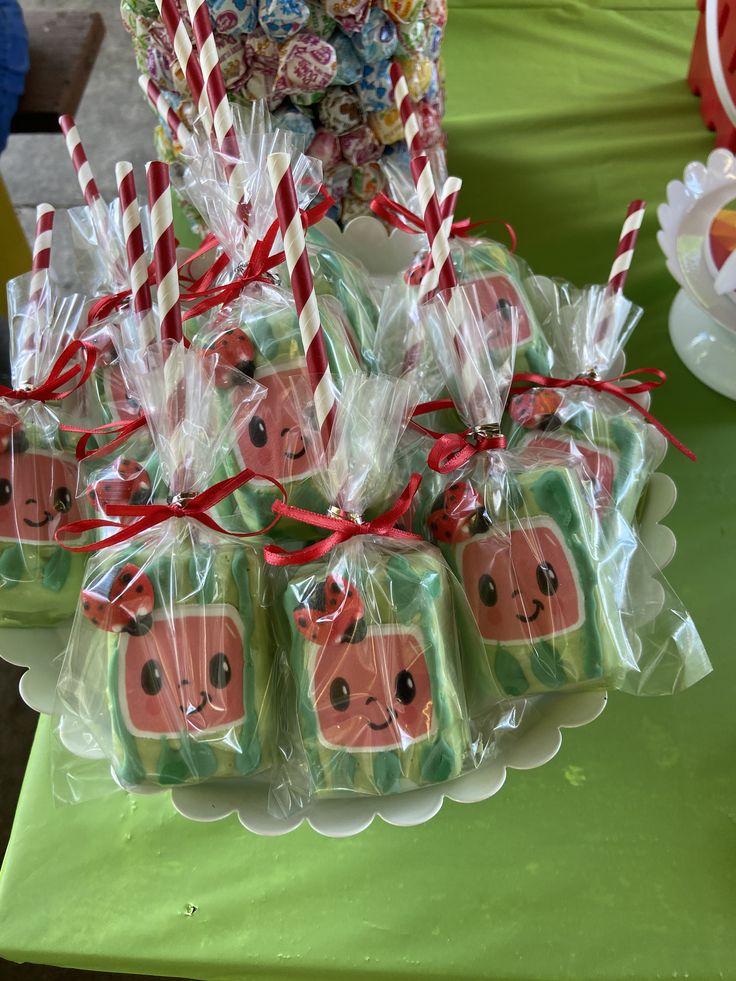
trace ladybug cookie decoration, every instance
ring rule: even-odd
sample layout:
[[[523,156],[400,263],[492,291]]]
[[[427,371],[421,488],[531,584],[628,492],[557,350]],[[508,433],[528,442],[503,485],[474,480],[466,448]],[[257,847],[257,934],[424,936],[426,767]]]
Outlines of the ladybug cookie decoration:
[[[551,431],[558,428],[562,423],[558,413],[563,400],[560,393],[550,389],[532,389],[515,397],[510,404],[509,411],[512,418],[515,422],[527,429],[540,429]]]
[[[146,504],[151,498],[151,480],[147,471],[136,461],[119,456],[104,474],[87,488],[86,495],[89,501],[95,509],[105,512],[110,504]]]
[[[325,646],[330,643],[357,643],[363,640],[366,634],[366,627],[364,619],[364,604],[355,586],[347,581],[330,575],[324,583],[318,583],[308,597],[306,601],[294,610],[293,617],[298,630],[309,640],[321,646]]]
[[[220,333],[217,337],[205,350],[205,356],[217,356],[217,363],[215,371],[215,383],[218,388],[226,389],[242,383],[243,376],[253,378],[255,371],[254,357],[255,359],[254,347],[250,339],[241,328],[231,328]]]
[[[18,452],[23,452],[27,447],[27,442],[21,421],[15,413],[8,411],[0,411],[0,453],[8,452],[11,448]]]
[[[486,530],[490,523],[486,514],[482,495],[477,492],[470,483],[459,481],[448,486],[444,492],[435,499],[428,521],[428,527],[432,537],[436,542],[450,544],[459,543]]]
[[[81,592],[81,604],[83,615],[101,630],[116,633],[124,632],[136,636],[147,633],[153,625],[154,590],[150,579],[135,564],[128,563],[110,570],[100,579]]]

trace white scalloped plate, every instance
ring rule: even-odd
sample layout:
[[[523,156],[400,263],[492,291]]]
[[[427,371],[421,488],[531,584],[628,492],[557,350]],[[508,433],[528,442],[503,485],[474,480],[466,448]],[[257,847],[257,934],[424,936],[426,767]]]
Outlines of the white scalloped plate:
[[[244,828],[256,834],[274,836],[288,833],[306,822],[316,831],[328,837],[345,837],[355,835],[369,826],[377,816],[388,824],[405,827],[422,824],[437,814],[446,799],[462,803],[472,803],[487,799],[497,793],[504,784],[507,768],[530,769],[543,765],[556,755],[562,742],[561,729],[586,725],[599,716],[605,706],[606,696],[602,691],[576,694],[548,696],[538,717],[526,728],[520,730],[496,759],[450,783],[384,798],[352,798],[318,801],[304,814],[282,820],[268,814],[268,784],[239,784],[235,781],[212,783],[172,790],[172,802],[179,813],[192,820],[203,822],[221,820],[235,813]]]
[[[493,796],[503,786],[507,768],[533,769],[549,761],[558,751],[562,742],[561,729],[589,724],[602,713],[606,700],[604,691],[549,695],[538,701],[539,711],[527,714],[518,730],[504,740],[498,756],[477,769],[449,783],[386,798],[348,798],[313,802],[308,811],[285,820],[268,814],[268,784],[249,781],[213,781],[198,786],[175,788],[171,793],[172,804],[180,814],[194,821],[217,821],[236,813],[243,827],[254,833],[273,836],[290,832],[305,822],[321,834],[333,837],[351,836],[367,828],[378,815],[390,825],[411,826],[426,822],[440,810],[445,799],[466,803],[477,802]],[[343,232],[334,223],[325,221],[320,227],[340,250],[364,263],[373,277],[387,280],[408,264],[417,246],[414,237],[395,230],[389,235],[381,223],[369,217],[359,217],[350,222]],[[672,560],[676,545],[674,533],[659,524],[672,507],[676,498],[675,484],[665,475],[657,472],[651,477],[640,522],[640,538],[660,570]],[[30,705],[40,711],[51,711],[61,658],[42,657],[41,648],[38,656],[19,653],[17,662],[29,668],[21,683],[21,694]],[[102,756],[81,732],[72,727],[61,733],[62,741],[73,754],[90,759]],[[667,442],[652,428],[650,452],[657,467],[666,453]],[[613,367],[613,375],[623,371],[623,357]],[[647,394],[640,399],[648,405]]]

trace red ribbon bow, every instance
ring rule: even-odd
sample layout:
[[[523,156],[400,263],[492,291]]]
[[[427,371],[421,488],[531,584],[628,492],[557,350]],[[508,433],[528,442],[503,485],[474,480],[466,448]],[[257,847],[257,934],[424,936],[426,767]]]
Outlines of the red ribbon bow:
[[[75,454],[78,461],[100,457],[108,454],[122,445],[138,430],[146,426],[147,422],[146,415],[142,413],[133,419],[126,421],[115,421],[92,428],[75,427],[68,425],[61,425],[60,429],[64,431],[83,434],[77,443]],[[108,442],[90,450],[86,449],[90,438],[99,435],[113,435],[113,439]]]
[[[394,505],[386,512],[370,521],[359,522],[343,517],[334,517],[313,512],[277,501],[271,506],[277,515],[291,518],[305,524],[333,532],[328,538],[293,552],[289,552],[275,545],[265,546],[264,556],[269,565],[280,566],[303,564],[322,558],[336,546],[358,535],[374,535],[398,539],[421,540],[421,536],[395,527],[396,522],[407,513],[419,487],[421,475],[413,473],[406,487]]]
[[[677,449],[692,461],[696,461],[696,455],[680,441],[654,416],[630,396],[651,391],[662,386],[667,380],[666,374],[658,368],[647,367],[631,370],[612,379],[600,379],[583,375],[573,379],[558,379],[532,373],[520,373],[513,376],[511,395],[519,394],[533,387],[544,387],[562,389],[578,386],[586,387],[613,395],[626,403],[652,425]],[[655,376],[650,380],[641,380],[631,385],[621,385],[616,383],[643,375]]]
[[[197,521],[212,530],[232,537],[243,538],[267,533],[279,520],[278,515],[264,528],[254,532],[232,532],[224,528],[206,512],[253,478],[269,480],[287,499],[286,491],[277,480],[246,468],[234,477],[224,479],[189,499],[170,503],[139,504],[109,504],[105,512],[113,517],[138,518],[130,525],[102,519],[84,519],[58,528],[54,539],[67,550],[77,552],[92,552],[122,543],[172,518],[185,518]],[[117,533],[102,540],[79,546],[66,545],[61,538],[75,536],[103,527],[119,529]]]
[[[461,467],[471,459],[476,454],[506,447],[506,438],[501,434],[489,436],[473,429],[469,429],[461,433],[448,433],[439,437],[428,455],[427,461],[430,468],[441,474],[447,474]]]
[[[53,365],[46,380],[33,388],[15,389],[0,385],[0,398],[7,398],[22,401],[59,401],[66,398],[83,385],[90,376],[95,364],[97,353],[93,345],[83,341],[74,340],[64,349]],[[84,356],[83,364],[70,364],[81,352]],[[63,387],[75,377],[76,381],[68,390]]]
[[[427,234],[426,226],[424,220],[409,209],[383,193],[378,193],[370,203],[370,208],[377,217],[398,229],[409,234]],[[511,241],[510,251],[515,253],[517,238],[514,228],[510,224],[499,219],[486,219],[474,222],[467,218],[452,222],[450,230],[450,237],[466,237],[475,229],[494,223],[501,223],[508,233]]]

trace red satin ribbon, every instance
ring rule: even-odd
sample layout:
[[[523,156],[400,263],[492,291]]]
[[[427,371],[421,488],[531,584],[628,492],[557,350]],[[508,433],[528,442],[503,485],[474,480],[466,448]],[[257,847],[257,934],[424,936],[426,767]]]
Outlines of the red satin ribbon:
[[[121,446],[138,430],[146,426],[147,422],[146,416],[142,413],[132,420],[107,423],[94,428],[85,428],[66,425],[60,425],[62,431],[82,434],[77,444],[75,454],[78,461],[104,456]],[[86,449],[90,437],[98,435],[114,435],[110,441],[91,450]]]
[[[288,552],[276,545],[268,545],[264,550],[264,556],[267,562],[274,566],[283,566],[305,564],[322,558],[336,546],[358,535],[370,535],[409,540],[422,540],[420,535],[404,531],[395,527],[396,522],[408,512],[421,480],[421,475],[413,473],[408,484],[394,505],[385,513],[370,521],[358,523],[346,518],[320,514],[277,501],[271,506],[277,515],[291,518],[305,524],[333,532],[326,539],[293,552]]]
[[[138,518],[132,524],[126,525],[121,522],[108,521],[104,519],[83,519],[58,528],[54,539],[67,550],[75,552],[93,552],[129,541],[133,537],[173,518],[184,518],[197,521],[212,530],[231,537],[244,538],[267,533],[279,519],[278,515],[264,528],[254,532],[233,532],[224,528],[206,512],[253,478],[269,480],[287,499],[286,491],[277,480],[246,468],[236,476],[222,480],[186,501],[168,504],[108,504],[106,513],[115,517]],[[61,539],[68,536],[75,536],[103,527],[120,529],[114,535],[85,545],[73,546],[64,543]]]
[[[450,433],[440,436],[432,448],[427,459],[429,467],[438,473],[447,474],[461,467],[471,459],[476,454],[506,447],[506,438],[501,434],[491,437],[482,436],[469,429],[461,433]]]
[[[14,389],[0,385],[0,397],[22,401],[59,401],[66,398],[83,385],[90,376],[95,364],[97,353],[93,345],[76,339],[64,349],[53,365],[46,380],[33,388],[23,389]],[[68,367],[75,357],[82,352],[85,357],[82,366],[78,363]],[[64,390],[64,386],[74,378],[78,378],[70,388]]]
[[[423,219],[401,204],[381,192],[374,197],[370,204],[371,210],[381,219],[399,230],[411,234],[427,234],[425,223]],[[510,224],[499,219],[487,219],[474,222],[468,218],[452,222],[450,233],[450,237],[467,237],[475,229],[494,223],[501,223],[508,233],[511,241],[510,252],[515,252],[517,244],[517,238],[514,228]]]
[[[692,461],[696,461],[696,455],[680,441],[654,416],[630,396],[651,391],[659,387],[667,381],[667,375],[658,368],[647,367],[632,370],[608,380],[591,378],[584,376],[572,379],[558,379],[532,373],[519,373],[514,375],[510,395],[519,394],[533,387],[542,387],[564,389],[577,386],[589,388],[610,394],[622,400],[641,415],[644,419],[652,425],[677,449]],[[635,378],[642,375],[652,375],[652,379],[625,386],[616,384],[630,378]]]

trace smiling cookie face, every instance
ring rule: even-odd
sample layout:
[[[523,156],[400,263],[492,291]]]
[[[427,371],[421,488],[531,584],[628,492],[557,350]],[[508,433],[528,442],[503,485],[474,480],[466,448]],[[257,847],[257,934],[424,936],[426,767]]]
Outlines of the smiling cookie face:
[[[514,308],[517,316],[517,345],[520,346],[531,339],[531,329],[527,312],[519,295],[511,280],[501,274],[494,274],[472,281],[469,285],[475,287],[482,310],[487,319],[486,322],[489,329],[489,342],[492,350],[502,350],[510,347]]]
[[[81,516],[75,496],[77,480],[76,465],[59,457],[39,452],[0,454],[0,539],[35,544],[53,542],[55,532],[60,526],[79,520]]]
[[[191,614],[184,609],[178,610],[173,620],[159,612],[146,634],[122,637],[120,643],[119,690],[126,727],[133,735],[153,738],[164,735],[174,736],[183,731],[195,733],[220,729],[240,723],[245,716],[243,686],[244,664],[242,624],[236,610],[229,606],[208,606],[206,615],[194,606]]]
[[[291,383],[292,379],[307,378],[306,369],[300,365],[273,371],[256,372],[256,380],[266,388],[267,392],[241,436],[238,443],[242,464],[256,471],[282,481],[306,476],[311,470],[307,448],[300,422],[300,416]],[[232,397],[241,407],[242,413],[250,413],[250,408],[235,391]]]
[[[487,641],[503,643],[528,643],[579,628],[583,619],[583,599],[572,557],[555,522],[548,518],[519,522],[508,535],[500,534],[479,536],[462,547],[461,566],[465,590],[483,637]]]
[[[364,639],[355,643],[318,647],[313,672],[313,698],[317,714],[321,741],[329,746],[360,751],[369,751],[404,747],[428,737],[433,727],[433,702],[429,672],[419,633],[398,627],[372,626]]]

